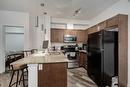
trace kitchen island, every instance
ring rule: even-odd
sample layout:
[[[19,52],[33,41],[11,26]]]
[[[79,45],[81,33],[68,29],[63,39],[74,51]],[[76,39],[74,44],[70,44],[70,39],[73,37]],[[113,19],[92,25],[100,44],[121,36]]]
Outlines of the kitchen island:
[[[23,65],[26,65],[27,63],[28,69],[28,87],[67,87],[67,65],[68,59],[60,52],[52,52],[48,53],[38,52],[36,53],[31,55],[27,57],[21,59],[15,62],[14,62],[10,64],[16,67],[19,67]]]

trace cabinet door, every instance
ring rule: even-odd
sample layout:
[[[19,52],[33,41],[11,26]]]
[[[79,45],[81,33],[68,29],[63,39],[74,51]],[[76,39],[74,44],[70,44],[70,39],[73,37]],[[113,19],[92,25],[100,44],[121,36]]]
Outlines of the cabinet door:
[[[45,63],[43,64],[42,65],[42,70],[38,70],[38,87],[67,87],[67,63]]]
[[[65,31],[61,29],[57,31],[59,32],[58,35],[59,41],[57,42],[63,42],[64,32]]]
[[[55,32],[58,30],[52,29],[51,30],[51,42],[59,41],[58,40],[58,35],[57,37],[58,32]]]
[[[88,33],[86,29],[85,31],[85,43],[89,42],[88,41]]]
[[[68,29],[64,30],[64,35],[75,35],[76,37],[76,30],[66,30]]]
[[[86,37],[85,39],[86,35],[86,32],[83,30],[78,30],[77,33],[77,41],[78,43],[82,42],[86,42]]]
[[[63,38],[64,30],[58,29],[51,29],[51,42],[63,42]]]
[[[83,68],[87,69],[87,54],[83,52],[80,52],[80,59],[79,63],[80,67],[85,67]]]
[[[82,54],[84,55],[83,67],[86,69],[87,69],[87,53]]]
[[[116,17],[113,17],[107,20],[107,27],[110,27],[118,25],[118,16],[114,16]]]
[[[94,33],[99,31],[98,26],[96,25],[92,27],[87,30],[88,32],[88,34]]]
[[[83,65],[84,61],[83,63],[84,60],[84,57],[82,52],[80,52],[80,57],[79,66],[82,67],[83,67],[84,63]]]
[[[106,28],[106,21],[105,21],[103,22],[102,22],[98,24],[98,28],[100,31]]]

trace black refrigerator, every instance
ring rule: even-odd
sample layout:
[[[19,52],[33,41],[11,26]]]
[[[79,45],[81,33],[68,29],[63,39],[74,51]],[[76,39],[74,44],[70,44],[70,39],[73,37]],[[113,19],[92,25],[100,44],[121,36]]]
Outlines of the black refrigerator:
[[[88,61],[87,65],[89,67],[87,68],[88,70],[88,74],[90,77],[91,78],[96,82],[99,87],[111,86],[111,80],[113,76],[118,76],[118,33],[117,29],[110,29],[112,30],[108,29],[110,30],[105,30],[91,34],[88,35],[88,50],[87,48],[88,54],[88,58],[87,63]]]

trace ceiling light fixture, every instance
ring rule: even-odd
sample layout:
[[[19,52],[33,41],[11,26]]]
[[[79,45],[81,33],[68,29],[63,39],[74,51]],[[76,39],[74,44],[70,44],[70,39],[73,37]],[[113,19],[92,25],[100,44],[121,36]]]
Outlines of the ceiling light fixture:
[[[81,8],[80,8],[76,10],[75,9],[73,16],[77,16],[80,12],[81,14]]]

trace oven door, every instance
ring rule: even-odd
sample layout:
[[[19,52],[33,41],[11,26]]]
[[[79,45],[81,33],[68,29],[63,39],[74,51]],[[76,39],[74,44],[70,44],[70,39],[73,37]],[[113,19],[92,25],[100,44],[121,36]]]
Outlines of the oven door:
[[[68,63],[68,68],[74,68],[79,67],[79,54],[76,52],[66,52],[65,55],[68,59],[69,60]]]
[[[73,35],[65,35],[64,38],[64,42],[67,42],[65,43],[69,42],[70,44],[70,42],[73,43],[77,41],[77,37]]]

